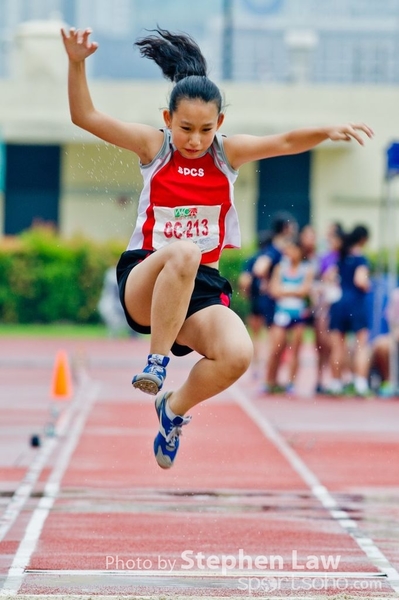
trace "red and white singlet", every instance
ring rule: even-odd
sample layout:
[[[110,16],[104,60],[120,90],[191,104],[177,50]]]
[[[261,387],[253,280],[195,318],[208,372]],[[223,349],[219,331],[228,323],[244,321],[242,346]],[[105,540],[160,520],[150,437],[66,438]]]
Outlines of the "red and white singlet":
[[[240,232],[238,219],[233,199],[233,186],[238,174],[228,163],[223,147],[223,137],[217,133],[211,146],[205,154],[198,158],[192,159],[184,158],[173,146],[169,129],[165,129],[163,146],[149,165],[140,165],[144,183],[139,201],[136,225],[127,249],[132,250],[138,249],[157,250],[170,243],[180,240],[190,240],[198,245],[202,253],[201,264],[217,262],[224,247],[240,247]]]

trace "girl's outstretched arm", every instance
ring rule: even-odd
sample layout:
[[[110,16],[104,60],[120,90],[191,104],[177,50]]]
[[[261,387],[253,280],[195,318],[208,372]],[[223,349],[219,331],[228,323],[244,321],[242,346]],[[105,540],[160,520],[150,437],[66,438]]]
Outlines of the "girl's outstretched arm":
[[[138,155],[143,164],[150,162],[160,149],[163,139],[163,133],[154,128],[146,125],[124,122],[109,116],[97,110],[93,104],[87,82],[85,70],[85,60],[95,52],[98,47],[97,43],[90,41],[91,29],[81,31],[71,28],[68,32],[61,30],[62,39],[69,59],[68,80],[68,94],[71,118],[73,123],[107,142],[132,151]]]
[[[244,163],[277,156],[302,153],[309,150],[326,140],[349,142],[353,139],[363,146],[365,136],[373,138],[373,130],[364,123],[355,124],[350,123],[344,125],[319,128],[304,128],[281,134],[267,136],[233,135],[225,140],[224,144],[227,157],[234,168],[238,168]]]

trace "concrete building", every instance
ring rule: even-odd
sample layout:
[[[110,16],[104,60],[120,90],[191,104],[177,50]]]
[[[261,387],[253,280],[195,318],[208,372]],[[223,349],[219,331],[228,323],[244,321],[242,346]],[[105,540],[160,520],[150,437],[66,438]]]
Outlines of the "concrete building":
[[[110,239],[128,240],[134,223],[141,180],[135,156],[97,140],[72,125],[69,117],[66,86],[67,62],[59,35],[60,21],[32,21],[18,27],[14,44],[12,77],[0,79],[0,124],[6,159],[0,205],[0,235],[14,235],[35,222],[48,221],[56,224],[63,236],[81,233],[99,240]],[[236,200],[241,222],[244,245],[254,239],[256,229],[266,227],[270,216],[277,208],[292,210],[303,224],[310,220],[321,234],[330,220],[338,220],[348,226],[361,221],[371,228],[373,246],[381,245],[380,208],[385,196],[384,183],[387,146],[399,139],[399,88],[392,85],[319,85],[299,76],[287,82],[274,83],[263,81],[225,81],[220,84],[226,96],[226,121],[222,131],[228,135],[235,133],[268,134],[305,126],[364,121],[375,129],[375,138],[361,147],[354,143],[326,143],[304,155],[246,165],[241,169],[236,188]],[[119,80],[92,78],[90,85],[95,104],[102,110],[122,120],[143,122],[157,127],[162,126],[161,108],[166,105],[170,85],[159,77],[155,80]],[[398,195],[397,185],[393,192],[396,199]]]

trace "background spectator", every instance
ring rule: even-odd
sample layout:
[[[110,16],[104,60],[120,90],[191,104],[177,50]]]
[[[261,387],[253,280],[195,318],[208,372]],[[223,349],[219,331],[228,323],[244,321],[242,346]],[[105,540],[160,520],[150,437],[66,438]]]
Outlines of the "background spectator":
[[[127,324],[125,315],[119,299],[119,291],[116,276],[116,267],[111,267],[106,270],[101,294],[97,308],[100,315],[107,328],[109,336],[115,337],[130,330]]]
[[[398,381],[391,381],[391,375],[397,378],[399,367],[398,359],[399,355],[399,288],[396,288],[392,291],[386,311],[386,314],[389,327],[389,333],[377,336],[373,342],[370,365],[370,369],[371,373],[376,374],[379,380],[379,386],[377,390],[378,395],[385,397],[390,397],[398,394]],[[391,372],[391,367],[392,361],[396,361],[396,374]]]
[[[270,285],[270,292],[276,300],[276,308],[270,334],[269,357],[266,381],[264,392],[280,391],[278,379],[281,358],[286,346],[291,350],[288,379],[287,392],[293,392],[295,379],[298,369],[300,351],[307,317],[309,313],[308,299],[311,289],[314,273],[312,266],[308,261],[303,260],[302,253],[302,247],[299,241],[287,241],[284,251],[284,257],[274,270]]]
[[[338,300],[341,295],[341,289],[337,281],[336,272],[336,267],[339,257],[339,252],[343,242],[344,231],[339,223],[332,223],[327,230],[325,240],[327,244],[327,250],[318,257],[316,272],[316,277],[312,289],[312,303],[314,319],[314,333],[315,345],[317,356],[316,393],[326,393],[326,388],[324,384],[324,380],[330,360],[331,344],[329,328],[329,317],[330,305],[334,302]]]
[[[269,232],[262,232],[259,234],[258,251],[245,262],[244,267],[238,279],[238,286],[239,292],[245,296],[249,302],[249,313],[247,316],[246,322],[250,332],[254,346],[253,367],[253,373],[256,378],[258,374],[258,367],[260,360],[260,343],[261,335],[267,324],[267,311],[264,305],[264,296],[261,292],[261,287],[262,279],[253,275],[253,267],[257,260],[262,254],[271,241]]]
[[[329,391],[333,394],[341,394],[343,390],[343,372],[347,361],[348,349],[346,336],[350,333],[354,333],[355,339],[353,358],[353,377],[354,392],[360,396],[368,396],[369,349],[368,342],[369,332],[366,299],[366,295],[370,288],[369,269],[368,262],[363,253],[364,247],[368,240],[368,231],[366,227],[359,225],[354,228],[352,232],[344,237],[338,261],[335,270],[341,289],[341,298],[332,304],[330,308],[331,366],[332,378]]]
[[[256,255],[250,258],[239,281],[240,290],[246,288],[253,296],[251,300],[251,311],[256,310],[255,320],[250,315],[250,319],[255,325],[255,330],[251,330],[252,335],[255,336],[254,342],[255,352],[254,360],[255,374],[257,374],[258,364],[260,360],[260,349],[259,338],[262,324],[269,328],[273,322],[275,306],[275,301],[269,292],[269,283],[275,267],[280,262],[286,242],[297,232],[297,222],[289,212],[278,212],[273,216],[271,231],[263,233],[260,242],[262,247]]]

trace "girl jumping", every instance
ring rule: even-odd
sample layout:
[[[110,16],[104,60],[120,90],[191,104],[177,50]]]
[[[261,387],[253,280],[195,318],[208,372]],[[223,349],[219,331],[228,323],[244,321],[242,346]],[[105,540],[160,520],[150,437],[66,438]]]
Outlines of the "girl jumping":
[[[174,33],[158,28],[150,35],[136,42],[143,56],[156,62],[166,78],[174,83],[167,108],[163,112],[164,127],[160,129],[143,124],[122,122],[97,110],[92,102],[85,73],[85,60],[98,49],[98,44],[90,40],[91,29],[80,30],[61,31],[69,62],[68,86],[70,111],[73,123],[107,142],[131,151],[139,157],[144,186],[139,201],[137,222],[126,251],[121,256],[117,270],[121,301],[129,324],[134,330],[151,334],[150,353],[143,371],[133,377],[133,387],[156,396],[155,406],[159,421],[159,430],[154,441],[154,453],[160,468],[171,468],[179,446],[180,428],[189,422],[188,411],[194,406],[226,389],[242,375],[251,363],[252,343],[243,322],[229,307],[232,291],[229,282],[219,274],[218,265],[223,248],[240,246],[239,225],[233,199],[233,186],[240,167],[245,163],[270,157],[304,152],[326,140],[363,142],[362,133],[371,138],[372,130],[362,123],[302,129],[271,136],[234,135],[224,138],[219,132],[224,120],[222,95],[219,89],[207,76],[206,62],[197,44],[187,35]],[[170,353],[182,355],[196,350],[202,357],[192,368],[185,383],[178,390],[159,393],[163,386]]]

